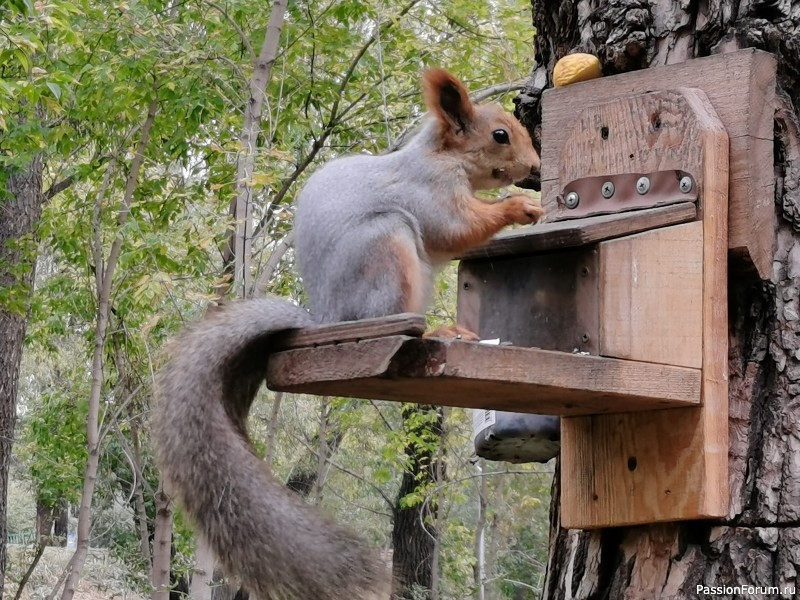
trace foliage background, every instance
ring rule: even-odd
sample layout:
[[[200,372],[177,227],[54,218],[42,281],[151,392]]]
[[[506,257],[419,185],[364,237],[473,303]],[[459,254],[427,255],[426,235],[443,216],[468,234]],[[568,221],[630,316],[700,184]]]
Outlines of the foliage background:
[[[96,277],[115,238],[122,241],[119,263],[112,280],[110,329],[103,348],[100,467],[92,525],[92,545],[105,548],[120,559],[128,587],[148,594],[147,564],[138,548],[137,509],[143,508],[151,524],[158,479],[148,446],[147,421],[153,375],[163,358],[160,350],[170,335],[202,313],[222,278],[222,254],[236,182],[235,162],[242,150],[239,140],[255,54],[262,43],[270,10],[262,3],[239,0],[158,1],[150,0],[7,0],[0,3],[0,181],[38,155],[44,157],[47,203],[38,231],[38,270],[21,381],[9,524],[12,533],[34,528],[35,504],[77,503],[87,454],[85,425],[98,306]],[[344,152],[381,152],[396,143],[420,120],[419,74],[426,65],[446,65],[474,91],[525,77],[530,60],[533,33],[528,2],[350,0],[290,1],[266,98],[251,184],[254,194],[253,278],[268,292],[303,301],[290,250],[270,264],[291,228],[294,195],[314,166]],[[483,463],[480,476],[472,458],[470,416],[458,409],[446,413],[445,447],[450,481],[439,491],[442,504],[441,598],[467,598],[476,596],[474,543],[480,493],[488,499],[486,592],[497,598],[531,598],[540,586],[546,550],[549,469]],[[345,434],[312,500],[386,549],[390,524],[385,497],[393,496],[406,459],[399,406],[379,402],[361,403],[333,399],[331,408]],[[270,456],[277,477],[289,478],[301,454],[317,452],[320,406],[316,398],[283,398],[265,393],[250,421],[255,441]],[[129,206],[124,204],[135,147],[149,112],[156,112],[142,167]],[[193,538],[179,515],[173,569],[187,572],[192,564]],[[454,275],[444,272],[431,318],[452,319]],[[2,306],[24,311],[25,290],[12,285],[0,290]],[[24,566],[15,564],[9,576],[12,587]],[[511,109],[513,92],[494,97]],[[145,505],[136,508],[136,492],[141,489]]]

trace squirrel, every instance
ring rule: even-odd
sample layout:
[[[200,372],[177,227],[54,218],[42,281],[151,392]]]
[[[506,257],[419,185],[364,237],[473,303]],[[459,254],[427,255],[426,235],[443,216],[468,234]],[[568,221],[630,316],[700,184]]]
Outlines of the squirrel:
[[[502,187],[538,171],[539,158],[524,127],[498,105],[473,105],[463,84],[446,70],[433,68],[423,72],[423,96],[431,117],[405,146],[390,154],[345,156],[331,161],[311,175],[299,195],[296,217],[296,256],[312,312],[275,297],[229,303],[211,312],[172,343],[170,359],[157,377],[153,432],[162,473],[214,551],[227,574],[239,577],[246,589],[258,599],[315,600],[387,600],[391,594],[390,570],[359,537],[305,504],[301,497],[275,480],[249,443],[246,422],[250,407],[265,375],[267,357],[276,333],[323,323],[424,311],[430,297],[436,269],[459,254],[482,243],[508,224],[531,224],[540,218],[543,210],[528,197],[520,194],[492,203],[476,198],[475,190]]]

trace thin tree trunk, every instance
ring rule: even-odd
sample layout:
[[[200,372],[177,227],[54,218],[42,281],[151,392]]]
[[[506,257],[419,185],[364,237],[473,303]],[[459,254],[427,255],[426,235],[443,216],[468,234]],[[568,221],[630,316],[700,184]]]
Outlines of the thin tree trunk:
[[[408,404],[403,407],[404,428],[409,440],[423,439],[424,443],[409,441],[405,451],[408,461],[395,502],[392,537],[393,549],[393,575],[396,583],[395,596],[406,599],[414,598],[412,594],[426,590],[429,598],[433,583],[433,559],[435,540],[438,536],[435,526],[435,520],[437,508],[435,498],[426,503],[418,503],[412,506],[403,506],[402,500],[410,494],[429,490],[438,483],[437,476],[445,477],[444,467],[439,471],[436,465],[437,452],[431,448],[442,439],[442,413],[440,407]]]
[[[439,592],[441,545],[441,538],[439,534],[443,518],[442,512],[436,509],[443,505],[444,499],[445,488],[442,484],[445,479],[444,445],[441,441],[441,436],[440,438],[433,466],[434,474],[434,480],[437,484],[435,488],[435,492],[432,500],[434,509],[432,512],[432,519],[433,527],[428,534],[432,536],[433,544],[431,563],[431,580],[430,585],[431,595],[431,600],[439,600],[440,597]],[[443,413],[442,422],[445,422],[446,409],[442,408]]]
[[[195,563],[191,580],[189,593],[192,600],[211,600],[212,596],[212,589],[211,585],[214,577],[215,557],[211,547],[202,535],[196,534]]]
[[[49,542],[49,536],[45,537],[40,536],[36,547],[36,551],[30,564],[20,581],[13,600],[20,600],[23,592],[28,582],[40,560]]]
[[[558,525],[559,478],[554,480],[550,552],[544,597],[577,599],[658,598],[682,599],[699,597],[697,586],[751,585],[768,586],[797,585],[800,557],[796,550],[800,541],[800,441],[800,320],[797,316],[800,297],[800,140],[796,99],[800,90],[799,2],[743,2],[728,0],[673,2],[665,0],[599,0],[590,3],[583,0],[533,1],[536,66],[518,105],[520,116],[538,142],[541,117],[540,96],[550,80],[555,61],[572,50],[589,51],[599,56],[606,75],[688,60],[695,57],[751,46],[777,54],[780,105],[775,122],[776,200],[779,218],[772,280],[765,285],[731,280],[729,303],[730,326],[729,373],[730,414],[731,514],[725,522],[696,522],[610,529],[591,532],[562,530]]]
[[[155,512],[153,550],[151,577],[151,583],[153,590],[150,600],[169,600],[170,594],[170,586],[173,514],[172,493],[162,484],[155,495]]]
[[[273,465],[278,421],[280,413],[280,409],[283,398],[283,392],[277,392],[275,395],[269,421],[267,428],[265,463],[270,472]]]
[[[35,240],[35,227],[40,217],[44,198],[42,194],[42,180],[43,164],[41,155],[35,155],[25,169],[13,170],[7,173],[6,190],[9,195],[0,201],[0,288],[6,290],[16,290],[14,306],[0,305],[0,597],[3,593],[6,558],[7,524],[7,496],[9,468],[16,418],[16,404],[18,389],[18,378],[27,323],[27,315],[34,278],[36,249]]]
[[[144,495],[144,475],[142,465],[142,459],[137,402],[133,399],[134,387],[123,351],[123,344],[125,337],[123,324],[120,322],[118,330],[112,337],[114,364],[118,376],[117,387],[125,393],[131,399],[127,404],[129,418],[130,436],[132,444],[131,459],[133,470],[133,492],[134,512],[139,538],[140,553],[148,565],[149,573],[149,579],[152,580],[152,559],[150,547],[150,534]],[[118,431],[120,436],[124,435],[122,431]]]
[[[103,384],[103,363],[107,331],[110,315],[110,301],[113,277],[122,248],[123,238],[120,232],[113,241],[104,270],[99,219],[103,194],[100,193],[95,211],[95,243],[96,287],[98,298],[97,320],[94,339],[94,353],[92,367],[92,382],[89,400],[89,414],[87,420],[88,455],[78,519],[77,544],[76,551],[67,567],[69,571],[61,600],[72,600],[88,553],[91,521],[91,507],[99,462],[100,442],[98,425]],[[118,214],[118,224],[121,228],[128,219],[131,204],[152,126],[157,112],[158,101],[152,100],[141,131],[140,138],[127,181],[121,207]]]
[[[134,480],[134,496],[135,514],[139,537],[140,550],[142,556],[149,566],[151,571],[150,576],[152,581],[152,557],[150,547],[150,535],[144,495],[143,473],[138,418],[134,417],[130,420],[131,434],[133,444]]]
[[[252,292],[249,273],[251,253],[252,231],[252,180],[255,164],[255,155],[258,138],[261,128],[262,111],[265,92],[271,76],[273,66],[277,55],[283,23],[289,0],[273,0],[272,7],[263,44],[254,65],[254,71],[250,81],[250,90],[249,99],[245,109],[244,121],[239,140],[242,149],[236,161],[236,196],[231,205],[231,215],[235,222],[234,229],[230,234],[229,243],[223,258],[227,269],[233,266],[233,286],[237,297],[245,297]]]
[[[486,521],[487,497],[488,492],[487,485],[487,478],[483,473],[485,466],[485,460],[479,459],[476,468],[480,475],[479,479],[478,510],[478,520],[476,526],[474,549],[474,554],[475,562],[473,568],[473,572],[474,584],[477,591],[476,600],[485,600],[485,575]]]
[[[329,399],[327,396],[320,398],[320,421],[318,435],[317,473],[314,483],[314,494],[313,501],[315,505],[321,505],[323,498],[323,491],[327,476],[328,459],[331,451],[328,441],[328,433],[331,413]]]

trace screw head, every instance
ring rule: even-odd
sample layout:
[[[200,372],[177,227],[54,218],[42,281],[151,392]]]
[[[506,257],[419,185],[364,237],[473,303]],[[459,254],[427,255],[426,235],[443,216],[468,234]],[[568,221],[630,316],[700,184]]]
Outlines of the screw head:
[[[567,194],[564,199],[565,206],[570,209],[574,209],[578,206],[580,199],[578,193],[573,191]]]
[[[693,183],[692,178],[688,176],[685,176],[680,179],[679,186],[681,192],[685,193],[689,193],[693,187]]]
[[[636,189],[639,194],[643,195],[649,192],[650,188],[650,181],[648,177],[644,176],[638,179],[636,183]]]
[[[613,182],[607,181],[602,184],[601,191],[602,196],[607,199],[610,198],[614,195],[615,189]]]

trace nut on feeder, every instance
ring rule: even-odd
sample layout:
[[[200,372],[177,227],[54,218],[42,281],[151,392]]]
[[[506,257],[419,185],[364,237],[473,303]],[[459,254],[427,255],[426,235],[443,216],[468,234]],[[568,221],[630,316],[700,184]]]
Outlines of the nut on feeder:
[[[557,61],[553,71],[553,75],[554,87],[559,88],[574,83],[602,77],[602,68],[599,59],[594,55],[583,53],[575,53],[563,57]]]

